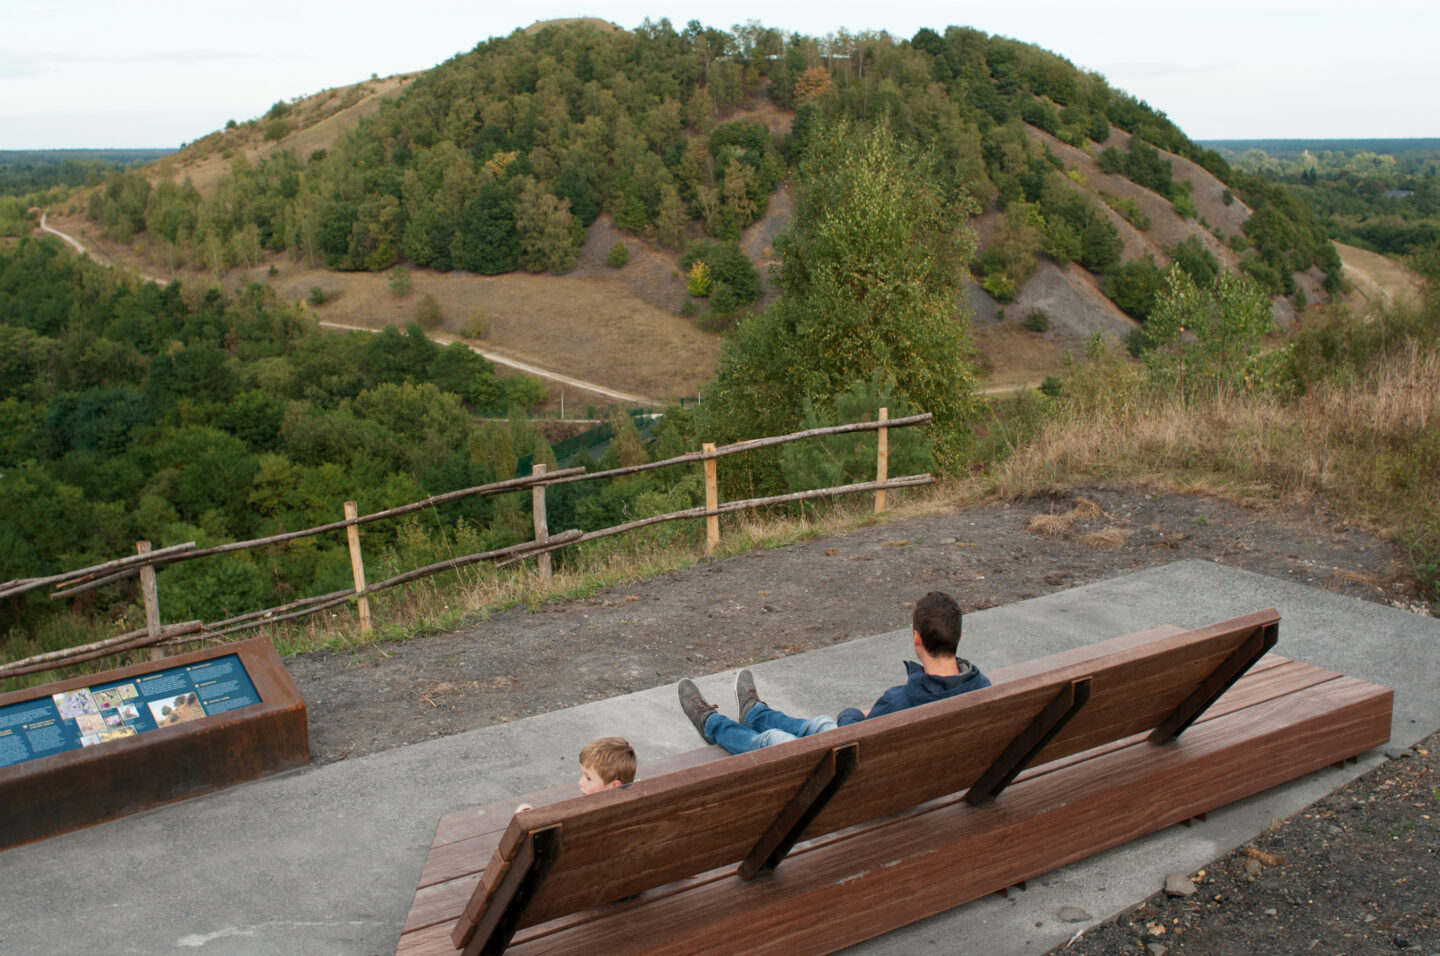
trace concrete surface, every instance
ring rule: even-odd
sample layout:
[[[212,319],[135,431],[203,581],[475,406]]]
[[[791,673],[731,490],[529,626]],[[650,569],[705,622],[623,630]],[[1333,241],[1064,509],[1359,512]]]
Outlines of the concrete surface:
[[[0,853],[0,952],[7,954],[391,954],[439,818],[447,812],[577,778],[576,752],[584,742],[604,734],[623,734],[635,745],[642,762],[693,748],[700,742],[678,709],[674,684],[248,784]],[[1203,561],[1186,561],[966,616],[962,654],[991,669],[1159,624],[1199,626],[1275,605],[1282,612],[1278,653],[1396,689],[1392,744],[1410,746],[1440,726],[1440,621]],[[1231,806],[1189,829],[1177,826],[1031,881],[1027,891],[979,900],[857,947],[857,953],[1039,953],[1157,891],[1168,873],[1193,871],[1384,760],[1378,750],[1345,770],[1328,769]],[[896,621],[900,630],[753,667],[766,701],[796,713],[833,712],[847,703],[867,706],[886,687],[903,679],[901,661],[911,653],[907,620]],[[729,710],[733,672],[696,676],[703,691]],[[1093,918],[1069,923],[1058,917],[1061,907],[1078,907]]]

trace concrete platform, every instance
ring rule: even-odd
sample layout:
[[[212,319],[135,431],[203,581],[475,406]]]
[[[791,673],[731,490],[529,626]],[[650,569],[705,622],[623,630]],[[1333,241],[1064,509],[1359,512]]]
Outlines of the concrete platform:
[[[326,766],[300,770],[0,853],[0,952],[20,954],[90,951],[112,954],[387,954],[393,951],[438,819],[446,812],[578,778],[575,756],[583,742],[607,733],[628,736],[643,761],[694,748],[699,740],[678,711],[673,684],[625,696]],[[1198,626],[1275,605],[1282,615],[1278,653],[1396,689],[1392,744],[1409,746],[1440,726],[1440,621],[1201,561],[1187,561],[967,616],[962,653],[990,669],[1158,624]],[[1189,829],[1177,827],[1051,873],[1008,899],[991,896],[857,947],[860,953],[1040,953],[1091,924],[1061,922],[1061,907],[1079,907],[1099,922],[1159,889],[1167,872],[1193,871],[1382,761],[1378,751],[1345,770],[1328,769],[1232,806]],[[908,628],[753,667],[765,699],[792,712],[833,712],[847,703],[865,706],[901,677],[910,644]],[[701,688],[725,706],[733,672],[696,676]]]

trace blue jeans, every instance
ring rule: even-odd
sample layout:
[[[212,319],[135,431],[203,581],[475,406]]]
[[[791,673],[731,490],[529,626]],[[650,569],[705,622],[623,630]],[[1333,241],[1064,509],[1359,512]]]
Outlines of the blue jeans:
[[[762,702],[751,707],[743,724],[716,712],[707,717],[704,727],[704,737],[733,754],[741,754],[768,746],[833,729],[837,726],[835,718],[824,715],[807,719],[792,717],[770,708]]]

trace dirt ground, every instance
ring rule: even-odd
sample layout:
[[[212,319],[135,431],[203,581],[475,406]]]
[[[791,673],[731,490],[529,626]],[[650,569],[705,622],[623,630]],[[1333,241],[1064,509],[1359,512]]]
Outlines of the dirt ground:
[[[1201,558],[1362,599],[1428,613],[1394,546],[1315,508],[1255,505],[1139,489],[1089,488],[1069,494],[880,522],[773,550],[714,560],[582,600],[506,611],[466,629],[348,653],[305,655],[287,663],[309,707],[312,749],[317,765],[544,712],[904,627],[914,598],[931,589],[949,590],[967,612],[1010,603],[1177,560]],[[1435,817],[1440,811],[1435,737],[1209,867],[1191,898],[1158,899],[1073,941],[1065,952],[1171,954],[1440,952]],[[1083,498],[1102,512],[1049,536],[1026,529],[1033,517],[1071,515]]]

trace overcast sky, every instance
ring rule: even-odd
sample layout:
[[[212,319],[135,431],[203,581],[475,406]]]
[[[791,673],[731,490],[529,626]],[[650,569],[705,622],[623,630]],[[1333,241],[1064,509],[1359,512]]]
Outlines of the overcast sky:
[[[905,39],[922,27],[967,26],[1043,46],[1163,111],[1193,139],[1440,137],[1440,3],[1435,0],[1309,0],[1135,0],[1118,3],[1083,3],[1066,0],[991,0],[985,3],[866,2],[631,2],[623,0],[502,4],[491,0],[355,0],[343,5],[252,0],[248,3],[176,5],[158,0],[73,0],[65,5],[43,2],[8,4],[0,46],[0,149],[176,147],[236,120],[258,117],[274,102],[369,78],[427,69],[488,39],[551,17],[598,16],[628,28],[667,16],[678,29],[691,19],[725,29],[753,19],[769,27],[816,36],[839,30],[884,30]]]

